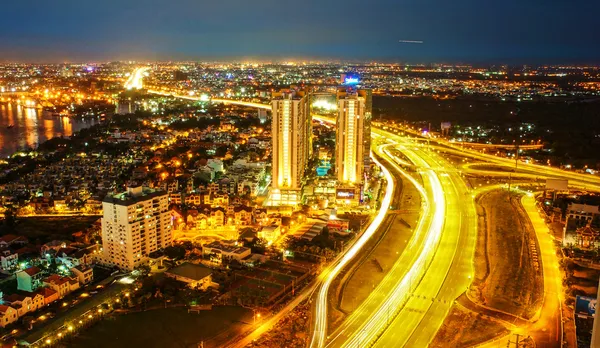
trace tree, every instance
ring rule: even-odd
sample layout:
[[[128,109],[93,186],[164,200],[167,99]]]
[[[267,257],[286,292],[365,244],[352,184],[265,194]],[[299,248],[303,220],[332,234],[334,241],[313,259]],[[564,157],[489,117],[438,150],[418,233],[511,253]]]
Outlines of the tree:
[[[146,265],[147,264],[144,264],[137,266],[135,269],[136,272],[137,270],[142,277],[146,277],[150,272],[151,270],[150,266]]]
[[[165,255],[171,259],[176,260],[183,259],[185,256],[186,252],[185,248],[178,246],[170,246],[166,248],[165,247],[164,253],[165,251]]]
[[[12,207],[8,207],[10,208],[6,208],[6,210],[4,214],[4,224],[10,229],[11,229],[15,226],[16,222],[16,212],[14,208]]]

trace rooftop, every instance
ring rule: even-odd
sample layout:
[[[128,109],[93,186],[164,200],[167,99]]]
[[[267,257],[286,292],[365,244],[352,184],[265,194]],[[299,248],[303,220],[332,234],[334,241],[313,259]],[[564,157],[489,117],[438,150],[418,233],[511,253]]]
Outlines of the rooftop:
[[[201,280],[212,274],[212,270],[204,266],[197,264],[186,262],[177,267],[170,269],[167,273],[197,281]]]
[[[32,266],[22,271],[24,272],[31,276],[35,275],[41,272],[41,271],[38,267]]]
[[[219,241],[214,241],[212,242],[203,246],[213,249],[217,249],[224,252],[238,254],[242,254],[248,251],[250,249],[249,248],[241,246],[231,245],[222,243]]]
[[[128,206],[134,204],[138,202],[145,201],[160,196],[167,195],[167,192],[146,187],[137,187],[135,188],[128,188],[128,191],[112,195],[110,194],[104,198],[103,202],[109,203],[117,205]]]

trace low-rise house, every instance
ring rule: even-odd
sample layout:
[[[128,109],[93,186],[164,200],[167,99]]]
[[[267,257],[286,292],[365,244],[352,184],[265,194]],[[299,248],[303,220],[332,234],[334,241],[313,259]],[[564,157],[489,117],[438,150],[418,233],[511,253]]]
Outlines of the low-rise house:
[[[43,245],[42,244],[41,251],[42,255],[47,254],[50,250],[54,250],[54,252],[58,252],[61,248],[66,248],[70,242],[59,240],[54,240],[52,241],[47,243]]]
[[[225,209],[220,207],[216,207],[218,208],[214,208],[211,212],[210,220],[212,228],[213,227],[220,227],[224,225],[225,217]]]
[[[213,260],[216,261],[221,262],[224,260],[234,260],[240,261],[245,258],[249,256],[251,252],[250,248],[239,246],[234,243],[230,244],[226,244],[219,241],[213,241],[213,242],[203,245],[202,249],[204,256],[209,256],[214,255]]]
[[[41,287],[36,293],[44,297],[44,305],[47,305],[59,299],[59,293],[55,290],[51,288],[47,287]]]
[[[96,244],[88,247],[79,249],[71,247],[63,248],[59,249],[56,255],[57,260],[69,268],[72,268],[79,265],[89,265],[94,262],[94,251],[99,248]]]
[[[268,215],[267,210],[262,208],[257,208],[259,209],[254,209],[253,214],[254,220],[261,225],[267,225],[268,223]]]
[[[43,295],[37,292],[36,292],[32,294],[32,304],[31,311],[35,311],[41,308],[45,305],[45,299]]]
[[[0,251],[0,270],[5,272],[9,272],[17,267],[18,263],[18,253],[13,252],[10,250],[7,249]]]
[[[280,226],[276,225],[272,225],[270,226],[263,226],[259,232],[258,233],[258,237],[266,240],[269,242],[273,242],[277,240],[281,235],[281,230]]]
[[[237,225],[251,225],[252,223],[253,216],[251,207],[244,206],[234,207],[234,211],[235,223]]]
[[[192,288],[198,288],[205,289],[213,284],[212,281],[212,270],[209,268],[202,265],[187,262],[180,265],[165,272],[165,275],[185,283]]]
[[[40,308],[44,306],[44,298],[41,294],[37,293],[33,293],[28,295],[17,293],[9,295],[4,298],[4,303],[9,305],[13,308],[17,310],[18,317],[22,317],[27,313],[35,311]]]
[[[18,315],[17,310],[9,306],[5,305],[0,305],[0,326],[3,328],[12,323],[17,321],[18,319]]]
[[[56,275],[52,275],[44,280],[44,284],[45,284],[52,289],[58,292],[59,299],[65,296],[69,293],[79,288],[79,281],[76,279],[68,277],[64,277],[54,274]]]
[[[6,248],[10,246],[22,246],[27,244],[28,243],[28,239],[27,238],[23,236],[19,236],[11,234],[9,234],[2,237],[0,237],[0,249]]]
[[[93,281],[93,270],[91,267],[83,265],[79,265],[70,269],[72,273],[76,276],[78,280],[80,285],[82,286],[89,283]]]
[[[85,207],[93,211],[101,211],[102,209],[102,200],[97,199],[93,198],[91,198],[85,201]]]
[[[37,289],[43,285],[43,274],[41,270],[37,267],[30,267],[22,271],[17,272],[16,276],[17,278],[18,290],[21,290],[29,292],[33,292]]]
[[[30,200],[29,205],[31,207],[35,210],[38,211],[44,211],[54,207],[54,203],[52,199],[47,197],[35,197]]]
[[[4,299],[4,303],[9,305],[17,311],[17,317],[22,317],[28,312],[31,307],[32,298],[28,296],[24,296],[17,294],[13,294],[5,297]]]
[[[65,265],[67,268],[71,268],[81,264],[85,264],[85,257],[86,255],[79,250],[75,248],[67,247],[69,248],[63,248],[58,251],[56,255],[56,260],[61,263]]]
[[[204,203],[207,204],[211,205],[213,207],[227,207],[229,204],[229,195],[224,193],[219,193],[211,192],[210,194],[205,196],[204,199]]]

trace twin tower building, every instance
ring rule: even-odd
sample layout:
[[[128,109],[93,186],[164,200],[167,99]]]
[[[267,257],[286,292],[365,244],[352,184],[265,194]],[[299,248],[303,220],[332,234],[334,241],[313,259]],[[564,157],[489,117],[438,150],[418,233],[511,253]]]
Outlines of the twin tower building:
[[[295,205],[301,202],[302,188],[302,181],[308,166],[308,161],[312,153],[312,127],[311,104],[312,94],[307,90],[292,90],[272,94],[272,180],[269,201],[269,205]],[[372,96],[371,91],[351,88],[343,88],[336,93],[337,101],[335,164],[334,168],[338,186],[346,193],[355,191],[359,193],[364,179],[365,170],[370,164]]]

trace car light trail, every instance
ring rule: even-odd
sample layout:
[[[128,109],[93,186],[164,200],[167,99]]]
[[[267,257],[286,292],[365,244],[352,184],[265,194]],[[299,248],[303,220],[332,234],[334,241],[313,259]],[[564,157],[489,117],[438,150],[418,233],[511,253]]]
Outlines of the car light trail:
[[[147,67],[142,67],[135,69],[126,82],[125,81],[124,87],[129,90],[136,89],[142,89],[143,87],[143,79],[145,72],[149,70],[149,68]]]
[[[335,266],[322,273],[323,281],[318,293],[316,306],[317,310],[315,314],[316,318],[314,331],[311,341],[310,347],[323,347],[325,342],[327,330],[327,295],[332,282],[343,268],[352,260],[371,237],[377,230],[383,221],[391,204],[394,187],[393,179],[388,169],[383,166],[376,158],[372,157],[373,161],[381,168],[387,182],[386,187],[386,193],[382,202],[380,210],[372,222],[359,239],[346,253]]]
[[[418,255],[416,260],[405,275],[401,279],[393,290],[389,292],[385,300],[344,346],[351,347],[360,347],[374,343],[379,335],[385,330],[390,323],[390,319],[399,311],[410,296],[412,292],[429,267],[439,244],[445,217],[445,197],[441,183],[436,173],[428,169],[421,174],[429,184],[432,205],[425,208],[423,215],[427,215],[430,209],[434,209],[431,225],[429,225],[422,250]],[[426,194],[425,190],[414,178],[401,170],[404,177],[411,181],[417,187],[422,194]],[[420,161],[427,168],[428,164],[411,151],[407,149],[405,153],[411,160]],[[424,225],[420,225],[421,230]]]

